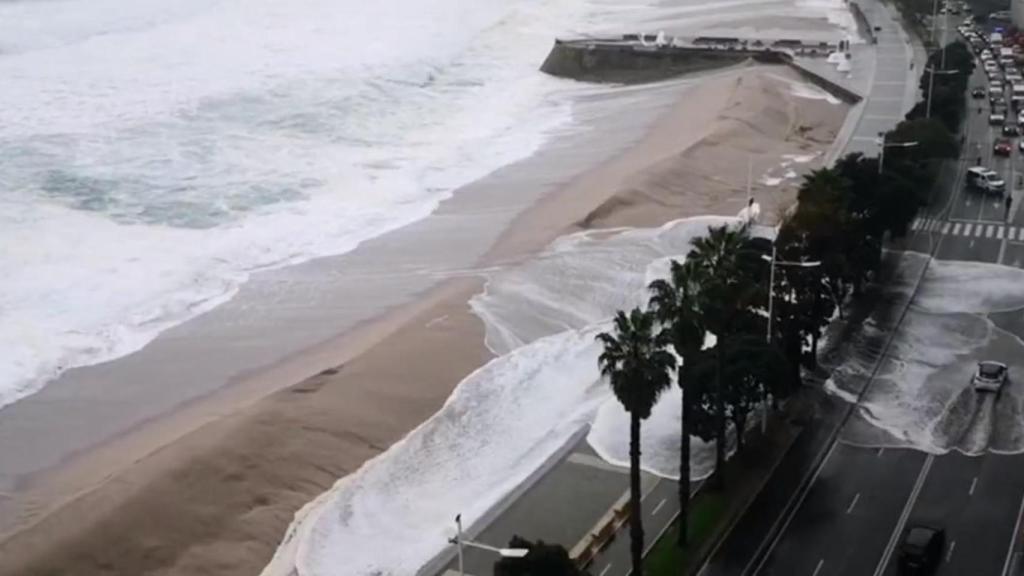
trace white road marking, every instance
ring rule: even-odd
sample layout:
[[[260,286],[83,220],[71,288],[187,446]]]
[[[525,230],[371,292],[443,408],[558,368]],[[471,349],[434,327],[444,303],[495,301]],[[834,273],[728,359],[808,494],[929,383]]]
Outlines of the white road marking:
[[[984,226],[983,226],[979,224],[976,229],[974,235],[976,238],[981,237],[983,232],[984,232]]]
[[[610,562],[600,573],[599,576],[605,576],[605,575],[610,569],[612,565]]]
[[[1004,238],[1005,228],[1004,226],[999,226],[997,229],[997,237],[998,239],[1002,239]]]
[[[813,576],[817,576],[821,570],[823,565],[824,560],[823,559],[819,559],[819,561],[812,575]]]
[[[883,455],[884,451],[884,447],[881,447],[878,449],[877,456],[880,457]]]
[[[941,233],[946,236],[949,232],[951,226],[949,222],[947,222],[943,225]]]
[[[846,512],[848,514],[850,514],[853,510],[859,500],[860,495],[859,491],[853,499],[848,508]]]
[[[873,576],[880,576],[884,573],[889,560],[896,546],[898,540],[903,530],[912,508],[922,488],[926,478],[934,460],[934,456],[929,453],[922,467],[911,493],[906,502],[904,508],[892,533],[890,539],[878,564]]]
[[[968,222],[965,226],[964,231],[964,236],[970,236],[972,229],[972,224]]]
[[[985,233],[986,238],[990,238],[994,235],[995,229],[994,225],[988,225],[988,226]]]
[[[954,224],[953,231],[953,235],[959,235],[961,227],[961,223],[958,222]]]
[[[662,507],[665,504],[666,500],[664,497],[655,507],[652,511],[651,514],[652,516],[656,514]]]
[[[969,495],[973,496],[973,494],[975,490],[977,481],[977,477],[974,477],[972,480],[969,491]]]
[[[1014,549],[1014,544],[1018,536],[1021,524],[1021,518],[1024,513],[1024,497],[1022,497],[1021,504],[1019,510],[1015,526],[1011,536],[1009,547],[1002,572],[1002,576],[1008,576]]]
[[[955,540],[950,543],[946,558],[946,563],[949,563],[952,555],[954,551],[956,543],[956,541]]]
[[[806,490],[802,491],[798,491],[791,497],[790,502],[796,501],[795,506],[785,519],[780,530],[775,535],[761,559],[752,572],[750,572],[752,561],[744,567],[743,574],[750,573],[757,574],[761,569],[790,523],[797,512],[816,481],[829,460],[839,442],[833,442],[829,448],[825,457],[818,468],[816,469]],[[780,520],[783,520],[783,516],[778,516],[769,532],[774,532],[776,526]]]

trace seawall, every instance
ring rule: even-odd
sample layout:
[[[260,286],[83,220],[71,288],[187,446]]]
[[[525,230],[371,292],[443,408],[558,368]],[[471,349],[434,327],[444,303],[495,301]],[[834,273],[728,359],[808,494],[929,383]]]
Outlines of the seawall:
[[[861,96],[800,65],[793,57],[794,50],[781,50],[759,44],[755,45],[733,39],[720,39],[716,44],[707,46],[651,45],[640,44],[627,36],[620,40],[557,40],[541,67],[541,71],[555,76],[590,82],[617,83],[631,84],[664,80],[687,74],[733,65],[748,60],[764,63],[788,65],[800,73],[803,77],[847,103],[853,104],[862,100]],[[834,47],[825,44],[811,47],[800,46],[799,53],[826,56]]]

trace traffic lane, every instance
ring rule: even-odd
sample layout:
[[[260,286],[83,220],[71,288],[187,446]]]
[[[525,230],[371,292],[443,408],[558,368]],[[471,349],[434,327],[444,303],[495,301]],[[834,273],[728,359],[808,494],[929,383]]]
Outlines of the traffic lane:
[[[965,468],[978,468],[977,473],[969,482],[968,491],[973,486],[973,493],[968,496],[969,505],[965,506],[960,515],[952,519],[948,527],[951,535],[950,544],[955,541],[951,554],[948,549],[939,573],[951,575],[968,574],[983,576],[1002,576],[1015,534],[1021,500],[1024,495],[1024,456],[987,453],[982,457],[973,458],[954,454],[951,460]],[[978,461],[976,465],[971,465],[970,460]],[[956,488],[962,489],[962,484]]]
[[[858,574],[871,573],[887,542],[886,527],[895,525],[925,458],[922,453],[904,450],[880,450],[837,443],[806,497],[771,550],[758,574],[786,576],[796,574],[826,573],[831,574]],[[856,541],[857,547],[849,546]]]
[[[1005,244],[1005,249],[1000,263],[1004,265],[1020,268],[1024,268],[1024,244],[1017,242],[1011,242],[1007,241]]]
[[[899,576],[899,547],[906,532],[915,525],[921,525],[945,529],[947,533],[947,547],[942,559],[942,564],[946,564],[949,550],[960,548],[961,544],[952,544],[962,537],[966,537],[957,521],[969,506],[975,487],[971,485],[980,472],[982,458],[968,457],[955,452],[942,456],[936,457],[908,517],[905,525],[899,530],[895,546],[883,573],[887,576]],[[946,572],[946,567],[941,567],[939,573],[955,574],[955,572]],[[970,570],[962,574],[976,574]]]
[[[661,479],[650,491],[643,495],[641,503],[644,527],[644,548],[645,554],[656,541],[666,527],[679,513],[678,498],[678,482],[671,480]],[[607,547],[597,555],[588,567],[588,571],[596,576],[628,576],[631,572],[631,552],[628,523],[626,523]],[[694,482],[691,487],[691,496],[700,486],[701,482]]]
[[[976,261],[983,262],[996,263],[999,256],[1001,246],[1003,241],[996,238],[985,238],[984,234],[980,237],[972,237],[949,236],[944,238],[935,255],[937,259],[946,260]]]

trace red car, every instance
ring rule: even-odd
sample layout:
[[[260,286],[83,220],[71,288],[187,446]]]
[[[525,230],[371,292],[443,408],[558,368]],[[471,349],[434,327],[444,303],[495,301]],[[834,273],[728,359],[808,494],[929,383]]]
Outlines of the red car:
[[[1004,156],[1010,156],[1012,151],[1012,146],[1009,140],[1001,138],[996,140],[993,147],[993,153],[997,155]]]

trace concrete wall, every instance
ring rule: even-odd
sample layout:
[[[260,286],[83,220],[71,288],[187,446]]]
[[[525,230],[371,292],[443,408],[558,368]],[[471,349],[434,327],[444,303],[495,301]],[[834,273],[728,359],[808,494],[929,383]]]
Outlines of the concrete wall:
[[[876,44],[877,40],[873,28],[858,3],[850,1],[849,3],[849,7],[854,17],[858,27],[858,32],[861,37],[871,44]]]
[[[705,48],[686,48],[672,47],[636,49],[636,45],[607,43],[568,42],[557,41],[541,67],[543,72],[556,76],[591,82],[634,83],[659,81],[694,72],[727,66],[751,59],[761,63],[786,64],[799,72],[803,77],[844,101],[851,104],[861,101],[860,96],[800,65],[787,53],[773,50],[732,50]]]
[[[543,72],[556,76],[591,82],[636,83],[659,81],[689,73],[733,65],[750,57],[749,53],[743,51],[683,48],[639,49],[631,44],[590,44],[557,41],[541,67]]]

